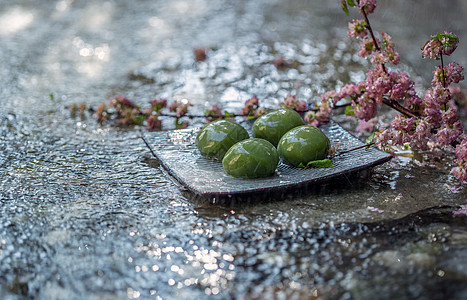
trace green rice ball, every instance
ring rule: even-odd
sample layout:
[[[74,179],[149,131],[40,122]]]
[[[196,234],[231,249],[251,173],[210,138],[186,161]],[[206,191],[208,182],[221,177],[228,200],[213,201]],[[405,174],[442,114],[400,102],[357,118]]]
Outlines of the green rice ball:
[[[276,148],[271,143],[266,140],[257,138],[253,138],[241,141],[232,146],[226,154],[222,162],[225,171],[228,175],[239,178],[256,178],[265,177],[273,175],[277,167],[279,160],[278,154]]]
[[[296,167],[301,164],[306,165],[311,161],[326,159],[330,146],[330,142],[327,136],[317,127],[305,125],[293,129],[284,134],[278,145],[278,154],[283,161],[288,164]]]
[[[227,120],[217,120],[206,125],[198,132],[195,143],[202,155],[215,160],[222,160],[225,154],[230,148],[233,145],[238,142],[249,138],[249,135],[245,128],[238,124]]]
[[[253,125],[253,136],[257,138],[262,138],[267,140],[275,146],[277,146],[280,139],[285,133],[291,129],[305,124],[301,116],[294,110],[286,109],[281,108],[277,110],[273,111],[262,116],[255,121]]]

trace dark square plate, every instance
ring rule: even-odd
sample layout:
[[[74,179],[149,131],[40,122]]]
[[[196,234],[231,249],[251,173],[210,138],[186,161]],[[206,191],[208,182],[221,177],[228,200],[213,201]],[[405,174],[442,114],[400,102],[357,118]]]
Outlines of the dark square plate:
[[[271,177],[256,179],[239,179],[226,175],[223,169],[222,163],[209,160],[201,156],[194,142],[199,128],[194,129],[187,129],[144,133],[142,138],[153,154],[168,172],[172,176],[183,186],[198,195],[206,197],[247,194],[252,193],[276,191],[298,187],[331,179],[344,174],[373,167],[391,160],[391,155],[374,148],[355,150],[337,157],[333,158],[334,167],[305,169],[294,168],[280,162],[275,174]],[[331,122],[320,127],[330,140],[332,145],[339,143],[339,151],[350,149],[363,145],[363,143],[335,122]]]

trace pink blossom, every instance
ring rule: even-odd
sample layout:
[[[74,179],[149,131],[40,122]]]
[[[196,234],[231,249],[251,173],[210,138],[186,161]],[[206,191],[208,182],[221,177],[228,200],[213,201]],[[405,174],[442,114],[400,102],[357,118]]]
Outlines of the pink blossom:
[[[282,68],[287,68],[291,66],[291,63],[283,57],[281,56],[279,56],[274,59],[272,63],[275,67],[279,69]]]
[[[324,124],[329,122],[333,111],[331,105],[331,103],[327,100],[322,100],[321,104],[318,111],[315,112],[310,110],[311,111],[306,112],[305,116],[304,117],[305,122],[306,122],[311,125],[318,126],[321,124]]]
[[[371,98],[370,97],[367,93],[366,93],[361,96],[355,101],[352,102],[354,109],[354,115],[359,119],[361,119],[367,121],[375,117],[377,113],[377,104],[375,100]]]
[[[161,122],[156,115],[152,115],[148,117],[147,122],[147,128],[151,130],[154,129],[158,128],[160,129],[162,124],[161,123]]]
[[[376,65],[382,65],[388,62],[389,60],[389,59],[385,54],[385,53],[379,50],[375,50],[373,55],[371,59],[370,60],[371,64]]]
[[[452,125],[459,120],[459,119],[456,108],[451,107],[446,111],[442,112],[442,123],[448,125]]]
[[[316,119],[320,122],[318,123],[323,124],[329,122],[333,111],[332,109],[329,101],[322,101],[318,111],[316,114]]]
[[[445,67],[445,74],[447,82],[445,83],[448,85],[452,83],[458,83],[463,80],[464,80],[464,67],[455,62],[451,62],[448,66]]]
[[[382,65],[386,63],[390,63],[394,65],[398,64],[400,60],[400,56],[398,52],[395,51],[394,43],[392,41],[391,37],[386,33],[382,32],[381,34],[383,39],[382,42],[377,41],[380,47],[380,50],[373,49],[368,45],[366,50],[374,50],[374,54],[370,61],[374,65]]]
[[[174,102],[170,105],[169,110],[176,113],[176,117],[178,118],[182,117],[187,114],[189,105],[190,106],[192,106],[192,104],[188,103]]]
[[[427,90],[425,94],[425,100],[430,99],[442,105],[445,105],[448,101],[450,97],[449,91],[443,87],[439,85],[435,85]]]
[[[412,136],[410,141],[410,145],[411,149],[416,150],[414,149],[425,150],[428,148],[428,141],[429,141],[432,134],[432,125],[426,121],[424,120],[420,120],[415,130],[415,132]]]
[[[355,20],[355,19],[348,23],[349,30],[348,33],[348,37],[360,38],[364,38],[368,34],[367,25],[365,21],[363,20]]]
[[[391,142],[392,138],[392,134],[390,130],[380,127],[376,133],[375,131],[375,137],[374,139],[378,145],[378,146],[384,150],[390,150],[390,148],[388,147]]]
[[[307,109],[307,105],[306,101],[302,100],[297,100],[295,95],[288,94],[284,100],[284,102],[280,104],[281,107],[298,111],[304,111]]]
[[[422,49],[422,56],[426,58],[430,58],[437,59],[443,54],[449,56],[454,52],[457,47],[459,40],[457,36],[451,32],[445,31],[443,34],[439,33],[435,36],[432,36],[430,40],[426,42]]]
[[[464,68],[457,63],[453,62],[449,64],[449,65],[444,67],[444,73],[442,67],[440,66],[436,67],[435,71],[433,72],[434,76],[432,81],[432,85],[435,85],[448,86],[452,83],[458,83],[463,80],[464,80]],[[444,75],[444,79],[443,81],[443,77]]]
[[[165,99],[152,99],[150,100],[152,111],[158,112],[159,111],[163,108],[167,107],[167,100]]]
[[[465,136],[464,138],[460,144],[456,146],[456,154],[457,160],[467,162],[467,139]]]
[[[414,96],[407,97],[405,98],[404,105],[406,108],[417,114],[420,114],[420,110],[422,109],[423,99],[416,95],[412,95]]]
[[[432,123],[435,125],[439,125],[441,121],[442,117],[442,110],[443,106],[447,103],[450,97],[448,90],[438,85],[437,85],[427,90],[425,94],[424,104],[424,108],[422,112],[422,115],[427,117],[430,123]]]
[[[307,124],[315,126],[319,126],[319,122],[316,117],[316,112],[309,110],[311,111],[306,112],[304,118],[304,120]]]
[[[410,141],[410,136],[405,132],[398,130],[393,130],[392,133],[392,141],[393,145],[402,145]]]
[[[438,130],[435,136],[437,142],[441,144],[442,145],[449,145],[456,141],[459,136],[463,134],[463,129],[461,123],[458,121],[453,124],[454,125],[448,126],[444,125],[441,129]]]
[[[241,114],[247,116],[252,116],[256,113],[255,112],[259,107],[259,101],[256,95],[255,95],[250,98],[250,99],[246,101],[244,106],[241,111]]]
[[[358,2],[357,0],[358,5],[361,10],[365,11],[365,13],[369,14],[373,13],[376,7],[376,0],[361,0]]]
[[[390,62],[394,65],[396,65],[400,62],[400,57],[399,53],[395,51],[395,46],[390,35],[384,32],[381,33],[383,40],[381,44],[388,62]]]
[[[254,116],[255,117],[257,118],[267,113],[270,110],[260,107],[255,111]]]
[[[461,143],[456,146],[456,156],[455,163],[458,165],[451,170],[451,174],[457,177],[461,182],[466,181],[467,181],[467,137],[463,135],[463,139]]]
[[[362,133],[369,132],[373,132],[375,127],[376,126],[378,122],[378,118],[373,118],[367,121],[361,119],[356,129],[357,132]]]
[[[204,115],[205,115],[207,120],[209,121],[213,121],[214,120],[222,117],[222,111],[218,105],[212,105],[208,109],[204,111]]]
[[[365,38],[363,41],[359,42],[359,47],[360,49],[358,53],[359,56],[364,57],[371,55],[376,49],[376,47],[372,39],[368,38]]]
[[[335,104],[344,97],[341,97],[336,91],[332,90],[321,95],[321,100],[324,101],[332,101],[333,104]]]
[[[451,175],[455,176],[458,180],[462,182],[467,181],[467,171],[464,164],[464,166],[458,166],[453,168],[450,172]]]
[[[430,39],[430,40],[426,42],[424,46],[422,48],[422,57],[427,58],[438,59],[440,56],[442,52],[442,44],[439,40],[435,39]]]
[[[440,40],[442,44],[443,48],[443,54],[448,56],[452,54],[455,50],[457,47],[459,41],[457,35],[451,32],[449,32],[445,31],[444,34],[440,34],[441,38]]]
[[[461,205],[457,210],[453,211],[453,215],[456,216],[467,216],[467,205]]]
[[[454,175],[458,180],[462,182],[466,182],[467,180],[467,137],[464,135],[461,143],[456,146],[456,160],[455,158],[456,167],[455,167],[451,170],[450,174]]]
[[[393,72],[390,73],[391,83],[391,90],[389,94],[391,99],[397,101],[401,101],[407,98],[411,98],[417,95],[414,89],[414,82],[408,78],[407,73],[403,72]]]
[[[339,100],[347,96],[349,96],[354,99],[361,94],[362,88],[362,86],[360,85],[351,84],[347,84],[343,86],[335,98],[339,99]],[[333,104],[336,104],[337,102],[338,101],[333,101]]]
[[[110,106],[115,108],[116,109],[118,113],[122,113],[125,109],[133,109],[136,111],[134,112],[139,112],[139,108],[138,107],[135,103],[123,96],[116,96],[110,100]]]
[[[374,69],[370,69],[367,73],[367,81],[366,79],[367,92],[369,96],[377,101],[378,105],[381,105],[383,101],[383,96],[391,90],[392,84],[391,74],[388,75],[382,68],[383,67],[379,66]]]
[[[380,214],[384,212],[384,210],[382,210],[376,207],[369,206],[368,205],[367,210],[371,212],[375,212]]]
[[[400,114],[397,114],[393,120],[391,122],[391,128],[395,130],[402,130],[406,132],[412,132],[415,128],[415,119],[406,117]]]

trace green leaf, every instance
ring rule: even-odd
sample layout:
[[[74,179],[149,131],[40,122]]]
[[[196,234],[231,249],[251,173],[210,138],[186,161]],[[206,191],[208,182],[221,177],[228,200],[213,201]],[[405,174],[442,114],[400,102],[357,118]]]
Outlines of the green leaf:
[[[142,124],[145,119],[145,116],[141,115],[137,115],[136,117],[135,115],[135,124],[140,125]]]
[[[333,162],[329,159],[325,159],[321,160],[309,161],[305,167],[301,162],[298,166],[300,168],[306,169],[309,168],[329,168],[334,166]]]
[[[347,1],[345,0],[341,0],[342,6],[341,6],[346,15],[349,16],[349,12],[347,4]]]
[[[50,93],[49,96],[52,101],[54,100],[54,96],[53,93]]]
[[[433,35],[432,34],[431,39],[435,39],[440,41],[444,38],[446,38],[455,41],[457,44],[459,41],[459,40],[457,36],[451,33],[443,33],[439,32],[435,35]]]
[[[345,115],[350,116],[354,116],[354,112],[352,107],[353,106],[349,105],[346,107],[345,114]]]
[[[358,5],[354,2],[356,1],[351,0],[347,0],[348,5],[352,7],[356,7]]]
[[[374,132],[370,134],[367,138],[365,142],[365,144],[370,144],[374,142],[375,134],[375,132]]]
[[[225,118],[226,117],[232,117],[233,115],[233,113],[229,113],[228,111],[224,111]]]

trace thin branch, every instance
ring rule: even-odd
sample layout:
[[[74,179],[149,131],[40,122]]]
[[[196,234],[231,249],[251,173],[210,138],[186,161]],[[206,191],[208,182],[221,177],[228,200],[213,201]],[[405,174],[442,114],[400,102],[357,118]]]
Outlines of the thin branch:
[[[419,119],[419,116],[418,116],[410,110],[406,108],[399,103],[393,100],[385,98],[383,98],[383,103],[392,108],[396,110],[401,113],[407,117],[412,118]]]
[[[446,90],[446,82],[444,68],[443,56],[441,52],[440,54],[441,66],[442,74],[443,86]]]
[[[376,144],[375,142],[370,142],[372,143],[362,145],[348,150],[340,151],[333,157],[336,157],[342,155],[346,153],[348,153],[359,149],[366,148],[367,148]]]

